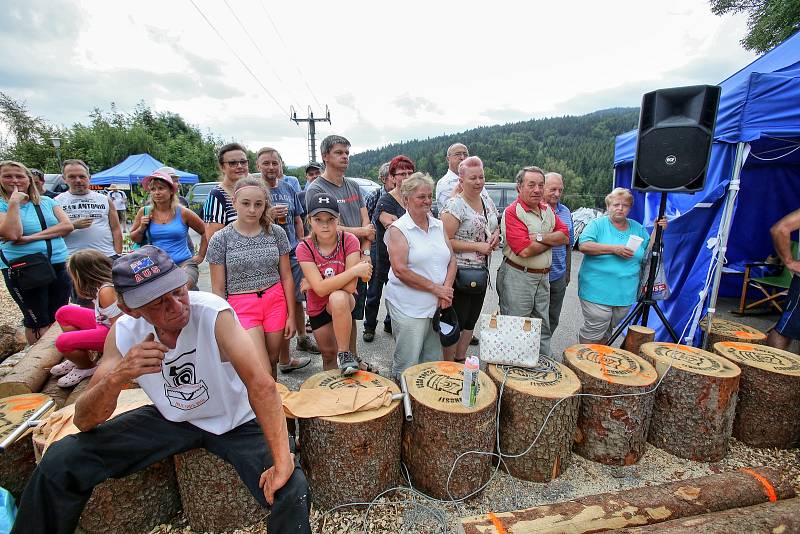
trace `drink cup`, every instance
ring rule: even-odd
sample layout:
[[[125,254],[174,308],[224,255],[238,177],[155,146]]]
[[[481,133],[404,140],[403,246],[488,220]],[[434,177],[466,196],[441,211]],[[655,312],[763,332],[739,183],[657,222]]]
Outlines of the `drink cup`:
[[[287,224],[288,204],[282,203],[276,203],[275,207],[276,207],[281,214],[277,216],[277,223],[281,225]]]
[[[626,247],[631,250],[635,253],[644,241],[640,236],[630,235],[627,242]]]

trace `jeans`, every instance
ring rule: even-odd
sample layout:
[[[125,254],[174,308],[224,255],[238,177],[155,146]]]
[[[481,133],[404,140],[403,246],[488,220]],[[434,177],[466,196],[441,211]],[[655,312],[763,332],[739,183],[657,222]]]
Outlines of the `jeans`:
[[[500,312],[504,315],[539,318],[541,322],[540,355],[550,357],[550,345],[551,333],[549,317],[550,284],[548,274],[526,273],[514,268],[503,262],[498,270],[496,285],[499,297]]]
[[[89,431],[65,437],[51,446],[34,472],[20,499],[18,514],[12,532],[18,534],[27,533],[72,534],[94,487],[108,478],[120,478],[138,471],[166,457],[195,448],[204,448],[232,464],[257,501],[264,507],[268,507],[262,491],[258,486],[259,476],[273,463],[257,420],[252,420],[222,435],[215,435],[186,422],[171,422],[164,419],[154,406],[145,406],[119,416]],[[310,499],[307,481],[296,459],[294,473],[283,487],[276,493],[268,523],[268,533],[275,534],[287,532],[311,533],[309,522]]]
[[[550,281],[549,315],[549,323],[551,335],[555,331],[559,323],[563,302],[567,287],[567,278],[566,275],[558,279]]]
[[[379,311],[382,294],[383,289],[387,281],[386,277],[382,276],[378,273],[374,273],[370,281],[368,287],[365,308],[364,329],[374,331],[377,324],[377,318]],[[390,315],[388,311],[384,320],[385,325],[391,325]]]
[[[404,314],[387,299],[386,304],[390,314],[392,325],[392,334],[396,342],[392,368],[392,378],[399,378],[405,369],[423,362],[439,361],[443,359],[443,353],[439,333],[432,329],[432,318],[414,318]]]

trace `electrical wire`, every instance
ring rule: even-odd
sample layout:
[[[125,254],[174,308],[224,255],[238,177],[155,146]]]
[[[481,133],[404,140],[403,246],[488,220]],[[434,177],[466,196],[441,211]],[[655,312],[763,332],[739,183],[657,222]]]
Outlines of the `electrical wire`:
[[[227,46],[230,51],[264,91],[276,105],[280,110],[281,114],[285,114],[287,108],[282,105],[254,73],[234,49],[193,0],[188,0],[206,22],[223,42]]]
[[[270,68],[274,76],[290,96],[290,98],[296,106],[300,106],[298,102],[294,97],[291,91],[282,79],[271,62],[256,41],[251,35],[241,20],[232,8],[227,0],[222,0],[230,13],[239,25],[242,30],[261,56],[264,61]]]
[[[320,108],[323,107],[310,86],[307,81],[307,79],[301,70],[295,57],[291,49],[289,48],[284,40],[278,27],[264,5],[263,0],[259,0],[259,4],[262,10],[268,19],[285,50],[292,60],[292,62],[298,75],[303,82],[313,99]]]
[[[750,156],[761,161],[773,161],[784,158],[784,157],[788,156],[797,151],[800,150],[800,144],[799,144],[787,152],[776,157],[769,158],[765,157],[761,157],[753,152],[750,152]],[[772,150],[767,152],[775,151],[788,148],[789,147],[780,147],[782,148]]]

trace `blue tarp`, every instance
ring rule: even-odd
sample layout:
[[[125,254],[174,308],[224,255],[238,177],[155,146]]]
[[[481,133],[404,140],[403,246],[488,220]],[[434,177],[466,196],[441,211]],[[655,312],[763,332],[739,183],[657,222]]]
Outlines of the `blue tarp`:
[[[130,156],[120,163],[113,167],[94,174],[91,178],[91,185],[129,184],[134,185],[140,183],[143,178],[164,165],[150,155],[145,153]],[[176,169],[177,174],[180,176],[180,183],[185,184],[192,184],[197,183],[199,179],[197,175]]]
[[[673,296],[661,306],[678,334],[685,330],[705,286],[713,251],[706,246],[709,239],[717,237],[728,185],[733,175],[737,143],[748,143],[750,151],[741,172],[741,187],[737,199],[728,244],[726,267],[741,271],[747,262],[764,260],[773,250],[769,229],[771,225],[790,211],[800,208],[800,32],[719,84],[722,91],[707,180],[703,191],[693,194],[668,194],[667,214],[671,221],[664,238],[666,270]],[[631,131],[617,137],[615,147],[615,186],[630,187],[637,132]],[[657,214],[660,193],[643,193],[634,191],[635,202],[630,217],[650,225]],[[741,276],[731,276],[719,294],[738,295],[741,289]],[[658,339],[666,340],[665,331],[651,313],[651,325],[657,329]]]

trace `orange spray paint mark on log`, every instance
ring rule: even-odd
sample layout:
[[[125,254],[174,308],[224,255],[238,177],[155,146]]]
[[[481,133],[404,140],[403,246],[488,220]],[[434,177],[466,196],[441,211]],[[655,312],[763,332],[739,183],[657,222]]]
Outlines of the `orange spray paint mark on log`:
[[[760,482],[764,489],[768,497],[770,502],[777,502],[777,495],[775,490],[771,483],[764,477],[753,470],[748,468],[741,468],[740,471],[750,475]]]
[[[453,375],[458,374],[461,369],[458,365],[452,362],[438,362],[437,366],[440,371],[448,375]]]
[[[493,513],[489,512],[487,515],[489,519],[492,523],[497,533],[498,534],[508,534],[502,523],[500,519]]]
[[[738,331],[733,332],[734,336],[744,339],[759,339],[765,336],[762,335],[764,334],[759,334],[751,332],[743,331]]]

